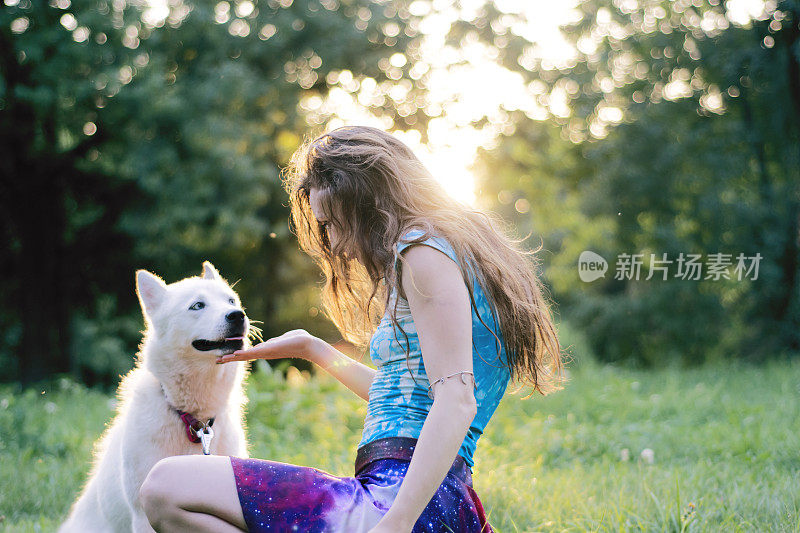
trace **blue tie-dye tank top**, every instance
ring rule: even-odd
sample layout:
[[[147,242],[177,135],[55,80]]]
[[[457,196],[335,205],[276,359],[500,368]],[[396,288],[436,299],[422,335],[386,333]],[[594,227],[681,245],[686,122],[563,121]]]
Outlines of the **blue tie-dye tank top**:
[[[419,341],[407,300],[392,290],[386,312],[371,339],[369,347],[370,357],[377,370],[369,391],[367,413],[359,447],[376,439],[397,436],[418,438],[433,401],[427,395],[428,380],[425,370]],[[496,323],[489,303],[478,281],[473,274],[474,298],[478,313],[472,308],[473,370],[477,387],[475,393],[477,413],[458,452],[471,468],[474,464],[473,455],[479,438],[503,396],[510,378],[510,372],[502,362],[506,360],[505,348],[502,344],[502,334]],[[435,235],[416,244],[427,245],[440,250],[457,262],[457,256],[445,237]],[[397,244],[395,268],[400,261],[398,256],[410,243],[404,242],[424,235],[423,230],[413,229],[406,232]],[[406,334],[394,328],[389,315],[397,298],[397,321]],[[501,352],[498,359],[497,340],[488,327],[493,329],[500,341]],[[411,355],[406,362],[406,341]]]

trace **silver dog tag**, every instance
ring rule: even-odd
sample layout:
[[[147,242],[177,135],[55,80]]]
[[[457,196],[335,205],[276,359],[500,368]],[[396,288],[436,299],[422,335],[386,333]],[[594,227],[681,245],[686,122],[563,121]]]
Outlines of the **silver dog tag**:
[[[212,440],[214,436],[214,431],[209,425],[197,431],[197,434],[200,439],[204,455],[210,455],[210,445]]]

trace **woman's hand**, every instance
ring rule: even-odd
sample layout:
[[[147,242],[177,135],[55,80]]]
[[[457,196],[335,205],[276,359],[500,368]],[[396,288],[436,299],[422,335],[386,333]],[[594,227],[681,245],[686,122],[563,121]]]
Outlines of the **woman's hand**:
[[[287,332],[280,336],[269,339],[245,350],[238,350],[230,354],[217,357],[216,363],[225,363],[235,361],[244,361],[258,359],[277,359],[291,357],[310,359],[311,347],[316,338],[303,329],[295,329]]]

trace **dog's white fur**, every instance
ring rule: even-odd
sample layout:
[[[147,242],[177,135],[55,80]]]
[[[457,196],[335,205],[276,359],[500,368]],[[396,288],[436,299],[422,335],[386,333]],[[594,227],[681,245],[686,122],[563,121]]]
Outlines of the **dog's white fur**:
[[[216,356],[232,352],[232,348],[199,351],[190,344],[196,339],[223,340],[229,327],[226,316],[229,312],[241,309],[238,297],[209,262],[205,262],[202,277],[191,277],[169,285],[145,270],[137,271],[137,291],[145,318],[146,328],[135,366],[121,381],[118,391],[118,412],[112,423],[95,445],[94,464],[84,489],[58,533],[153,532],[139,500],[139,490],[150,469],[161,459],[167,456],[202,453],[201,444],[189,442],[182,420],[172,407],[190,413],[203,422],[215,417],[211,454],[247,457],[246,440],[243,421],[245,365],[241,362],[215,364]],[[243,346],[248,348],[247,335],[249,323],[245,317]],[[197,301],[205,302],[202,309],[188,309]]]

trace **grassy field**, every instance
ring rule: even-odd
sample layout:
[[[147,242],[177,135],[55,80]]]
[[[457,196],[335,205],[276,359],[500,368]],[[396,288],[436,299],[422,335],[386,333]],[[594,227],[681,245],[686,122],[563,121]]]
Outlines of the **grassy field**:
[[[501,532],[568,531],[800,531],[800,359],[757,367],[729,364],[686,370],[633,371],[584,363],[572,370],[567,388],[553,395],[522,400],[520,396],[507,394],[478,445],[474,483],[494,527]],[[54,531],[81,486],[89,464],[91,446],[112,414],[113,398],[63,379],[45,388],[22,390],[8,386],[0,386],[0,529],[7,531]],[[248,423],[252,456],[318,467],[339,475],[352,475],[354,454],[365,412],[365,403],[326,375],[310,379],[294,371],[286,381],[278,372],[251,375]]]

